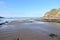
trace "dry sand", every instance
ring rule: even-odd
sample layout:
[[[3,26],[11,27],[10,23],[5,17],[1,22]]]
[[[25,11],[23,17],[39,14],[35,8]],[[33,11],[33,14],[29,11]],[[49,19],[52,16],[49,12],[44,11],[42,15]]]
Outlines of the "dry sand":
[[[17,40],[18,37],[19,39],[20,40],[52,40],[48,38],[50,38],[49,35],[50,33],[54,33],[58,35],[60,35],[60,31],[58,30],[60,30],[60,26],[57,26],[45,24],[36,24],[30,23],[32,24],[28,24],[22,23],[24,24],[12,25],[6,25],[0,26],[0,40]],[[56,40],[58,39],[53,39]]]

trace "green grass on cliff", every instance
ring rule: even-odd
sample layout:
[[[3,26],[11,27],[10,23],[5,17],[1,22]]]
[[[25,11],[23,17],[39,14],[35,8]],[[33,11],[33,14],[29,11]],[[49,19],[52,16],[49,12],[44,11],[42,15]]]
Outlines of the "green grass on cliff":
[[[57,12],[60,12],[60,8],[58,9],[53,9],[47,13],[54,16],[59,13]]]

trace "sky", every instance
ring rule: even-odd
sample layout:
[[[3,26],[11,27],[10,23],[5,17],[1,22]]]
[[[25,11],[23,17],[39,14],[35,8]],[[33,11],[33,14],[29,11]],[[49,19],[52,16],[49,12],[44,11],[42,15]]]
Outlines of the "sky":
[[[60,8],[60,0],[0,0],[0,16],[7,17],[41,17],[48,11],[55,8]]]

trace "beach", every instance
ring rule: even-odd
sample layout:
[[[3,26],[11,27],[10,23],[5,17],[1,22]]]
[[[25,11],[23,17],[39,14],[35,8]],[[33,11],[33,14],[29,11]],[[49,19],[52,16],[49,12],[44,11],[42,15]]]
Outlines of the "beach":
[[[38,22],[33,22],[33,23],[20,23],[20,24],[16,24],[14,25],[14,24],[13,25],[9,23],[9,24],[0,26],[0,40],[17,40],[17,38],[19,38],[19,40],[52,40],[52,39],[50,39],[49,34],[52,33],[56,34],[60,36],[60,31],[59,30],[60,30],[60,26],[49,24],[48,23],[38,23]],[[54,40],[58,40],[58,39],[54,39]],[[10,25],[9,24],[10,24]]]

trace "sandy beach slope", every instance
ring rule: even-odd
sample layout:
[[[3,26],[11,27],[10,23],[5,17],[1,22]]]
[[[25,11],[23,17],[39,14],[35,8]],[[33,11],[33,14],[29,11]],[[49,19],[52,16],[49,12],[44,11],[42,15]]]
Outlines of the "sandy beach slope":
[[[50,39],[49,35],[50,33],[54,33],[58,35],[60,35],[60,31],[58,30],[60,30],[60,26],[49,25],[47,24],[41,24],[33,23],[29,23],[25,24],[27,23],[21,23],[23,24],[13,25],[4,25],[0,26],[0,40],[17,40],[18,37],[19,39],[20,40],[51,40],[53,39]],[[58,40],[56,39],[55,39],[54,40]]]

